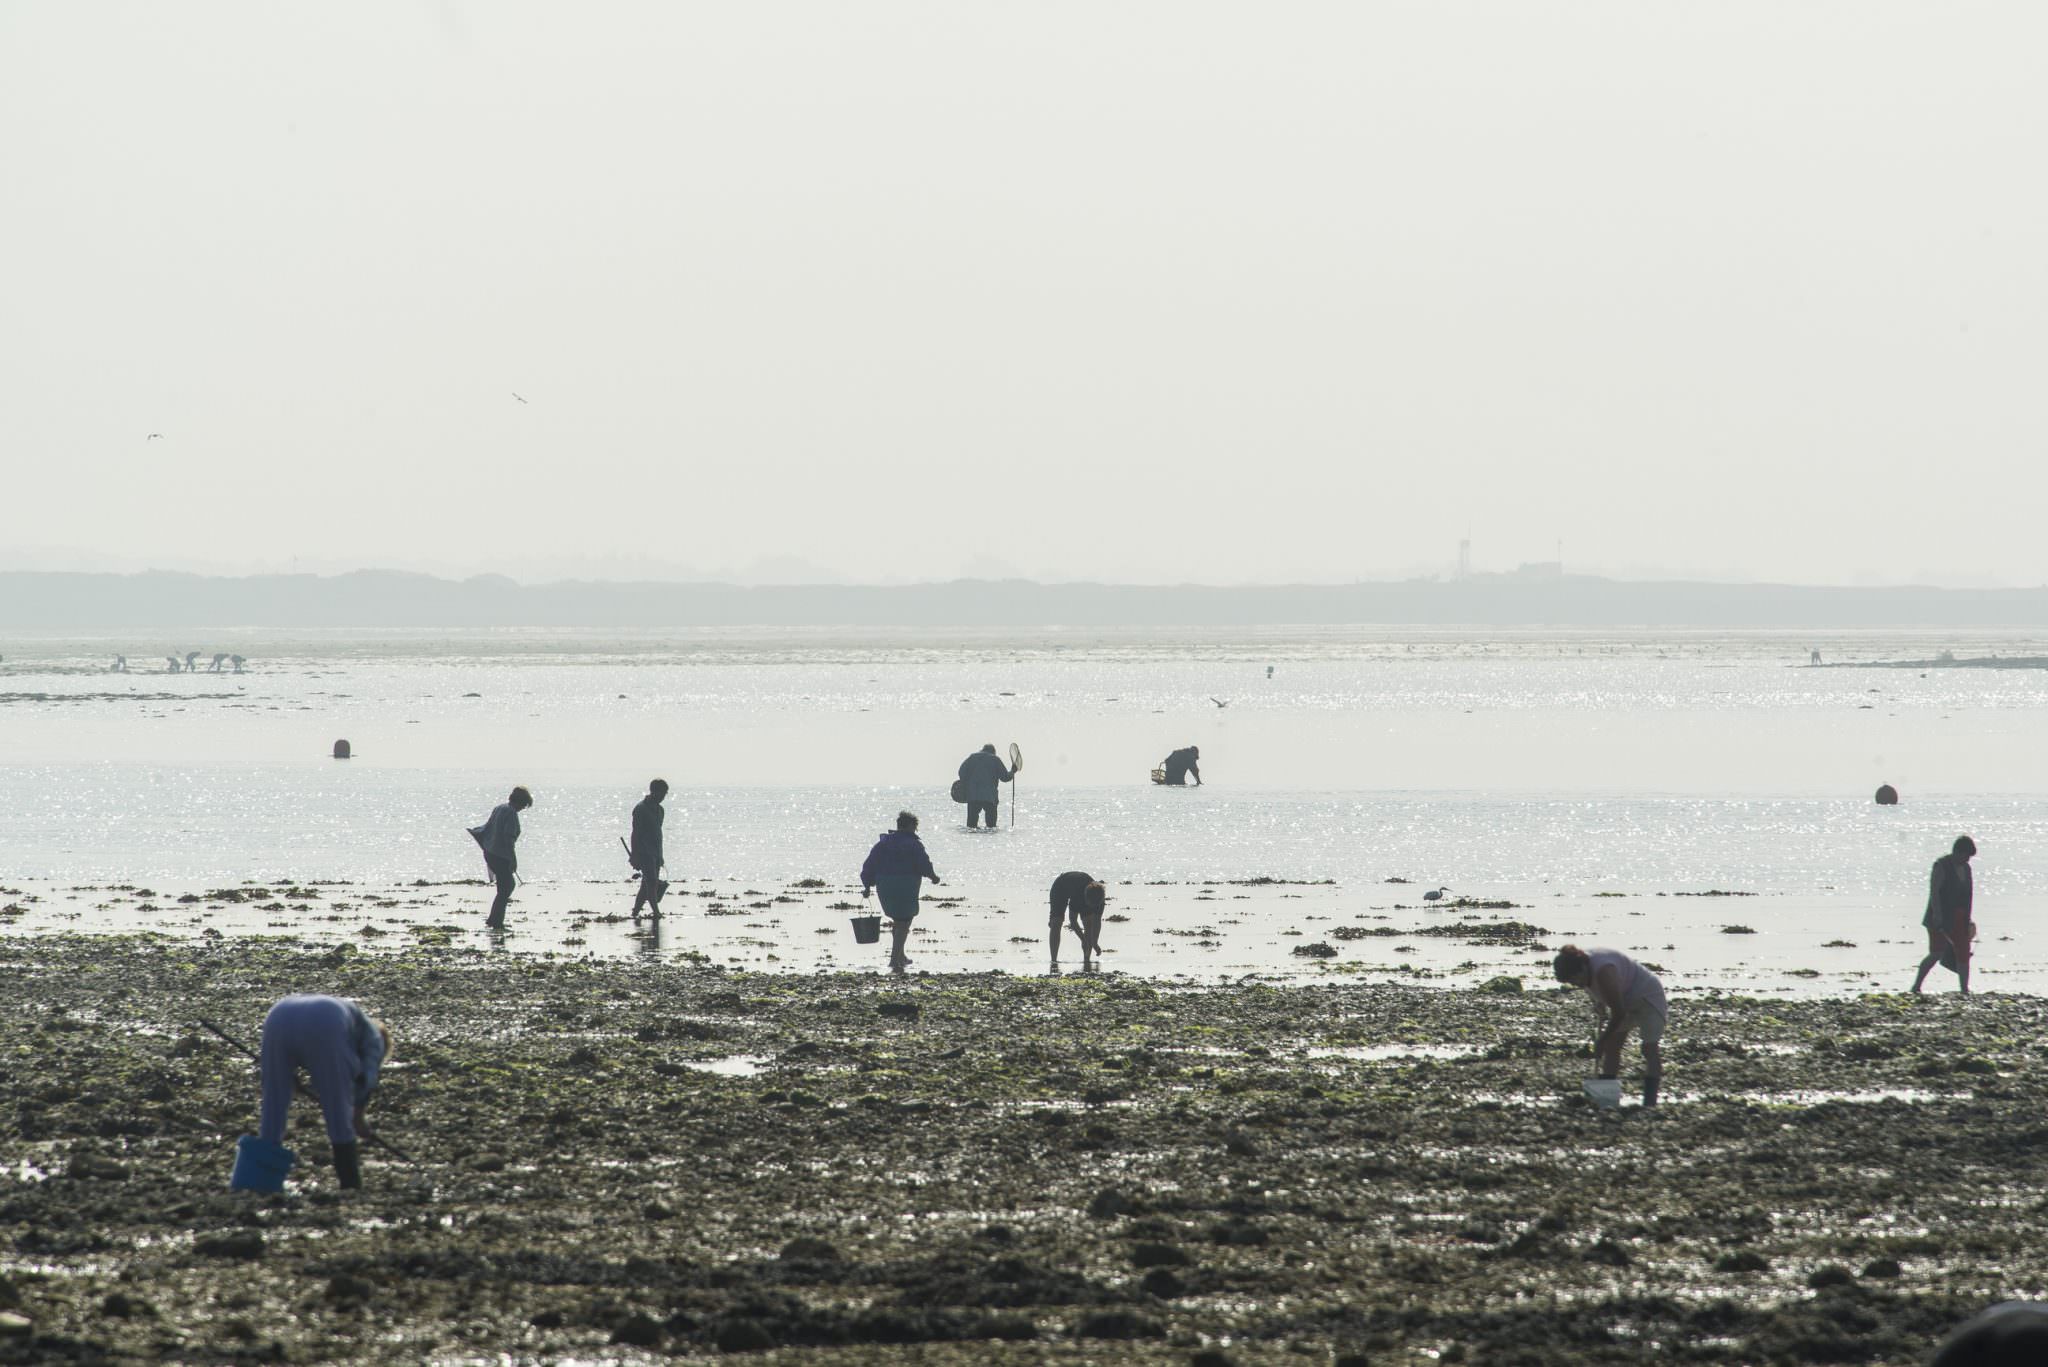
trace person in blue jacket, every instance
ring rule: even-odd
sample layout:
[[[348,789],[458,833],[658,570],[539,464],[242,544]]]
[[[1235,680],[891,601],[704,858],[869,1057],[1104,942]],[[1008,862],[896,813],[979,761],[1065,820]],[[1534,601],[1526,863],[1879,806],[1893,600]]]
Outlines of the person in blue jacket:
[[[325,995],[292,995],[277,1002],[265,1017],[259,1053],[260,1104],[259,1137],[270,1144],[281,1146],[299,1069],[305,1070],[321,1106],[337,1174],[344,1189],[362,1186],[358,1134],[364,1111],[392,1046],[389,1029],[352,1001]]]
[[[890,966],[896,970],[905,967],[909,961],[903,950],[917,911],[922,879],[928,879],[937,886],[941,881],[917,833],[918,817],[906,811],[898,813],[896,831],[882,833],[864,861],[861,876],[864,900],[879,891],[883,912],[890,919],[892,942]]]

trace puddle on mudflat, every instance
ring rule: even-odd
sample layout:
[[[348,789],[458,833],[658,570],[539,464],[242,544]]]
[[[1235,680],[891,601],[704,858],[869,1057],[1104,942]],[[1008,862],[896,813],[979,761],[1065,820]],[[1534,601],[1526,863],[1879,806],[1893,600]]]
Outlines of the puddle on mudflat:
[[[692,1069],[722,1076],[741,1077],[754,1077],[765,1071],[772,1061],[768,1056],[742,1054],[707,1060],[682,1060],[682,1065]]]
[[[1461,1045],[1431,1045],[1385,1044],[1384,1045],[1312,1047],[1304,1051],[1308,1057],[1318,1059],[1342,1059],[1369,1062],[1395,1062],[1467,1058],[1479,1056],[1477,1047]]]

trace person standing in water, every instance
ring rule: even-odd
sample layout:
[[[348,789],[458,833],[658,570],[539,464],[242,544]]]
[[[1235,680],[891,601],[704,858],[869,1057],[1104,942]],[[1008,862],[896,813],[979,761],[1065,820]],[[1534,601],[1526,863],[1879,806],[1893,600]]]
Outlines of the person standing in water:
[[[994,743],[988,743],[961,763],[957,776],[966,786],[967,820],[969,829],[977,828],[979,817],[985,813],[988,828],[996,828],[1000,784],[1012,781],[1015,772],[998,756]]]
[[[322,995],[291,995],[277,1002],[265,1016],[259,1052],[260,1103],[259,1138],[281,1146],[299,1069],[305,1069],[320,1103],[341,1187],[353,1189],[362,1186],[358,1134],[363,1124],[363,1113],[391,1051],[391,1031],[353,1001]]]
[[[507,801],[496,806],[484,824],[468,830],[482,850],[488,870],[497,890],[486,923],[491,929],[503,929],[505,922],[505,913],[514,889],[517,859],[515,846],[521,832],[520,812],[531,807],[533,800],[527,789],[517,785],[511,792]]]
[[[1099,937],[1106,900],[1106,889],[1101,882],[1086,872],[1072,871],[1059,875],[1050,886],[1049,942],[1052,971],[1058,972],[1063,918],[1066,924],[1080,939],[1084,956],[1083,969],[1087,969],[1093,959],[1099,958]]]
[[[1935,860],[1930,871],[1929,897],[1922,924],[1928,931],[1928,951],[1919,968],[1911,991],[1921,994],[1925,980],[1937,962],[1958,974],[1961,994],[1969,995],[1971,946],[1976,931],[1973,922],[1973,879],[1969,860],[1978,852],[1971,837],[1962,834],[1953,843],[1951,852]]]
[[[1661,1041],[1668,1015],[1668,1005],[1660,979],[1621,951],[1596,947],[1587,951],[1568,943],[1554,958],[1554,977],[1560,982],[1583,988],[1593,1000],[1598,1034],[1594,1048],[1598,1077],[1611,1080],[1619,1075],[1621,1048],[1631,1030],[1640,1031],[1640,1046],[1646,1069],[1642,1103],[1647,1107],[1656,1106],[1661,1080]]]
[[[629,851],[631,865],[642,875],[632,909],[633,919],[638,920],[644,905],[656,920],[660,917],[660,903],[669,883],[660,877],[664,863],[663,844],[664,800],[669,788],[664,780],[658,778],[650,782],[648,794],[632,810],[632,833]]]
[[[896,831],[882,834],[864,861],[861,876],[864,900],[879,891],[883,912],[890,919],[892,940],[890,967],[900,970],[909,963],[904,947],[917,911],[922,879],[929,879],[935,886],[941,882],[926,850],[916,833],[919,822],[914,813],[899,812]]]
[[[1200,750],[1195,746],[1189,746],[1170,753],[1163,763],[1163,783],[1172,786],[1185,786],[1189,774],[1193,777],[1195,786],[1201,786],[1202,782],[1198,763]]]

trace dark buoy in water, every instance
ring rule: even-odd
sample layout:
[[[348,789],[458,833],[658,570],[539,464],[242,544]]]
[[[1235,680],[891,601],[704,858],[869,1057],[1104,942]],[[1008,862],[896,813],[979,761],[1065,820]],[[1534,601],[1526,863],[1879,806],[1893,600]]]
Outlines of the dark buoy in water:
[[[1879,805],[1896,805],[1900,799],[1897,791],[1891,784],[1884,784],[1877,789],[1875,795],[1875,802]]]
[[[351,759],[351,746],[349,741],[345,739],[339,739],[334,742],[332,754],[334,759]]]

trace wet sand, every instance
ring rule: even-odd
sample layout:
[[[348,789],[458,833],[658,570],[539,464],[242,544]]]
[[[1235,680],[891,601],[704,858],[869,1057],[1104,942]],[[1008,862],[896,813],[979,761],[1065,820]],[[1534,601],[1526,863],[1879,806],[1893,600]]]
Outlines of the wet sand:
[[[1676,1004],[1667,1044],[1669,1105],[1599,1114],[1580,1098],[1588,1014],[1575,994],[1361,984],[1186,986],[1108,975],[789,973],[487,951],[410,932],[369,948],[217,933],[192,937],[24,935],[0,939],[0,1114],[0,1312],[0,1362],[636,1362],[757,1352],[756,1361],[879,1361],[990,1362],[1920,1362],[1944,1328],[1990,1301],[2048,1289],[2048,1131],[2040,998],[1878,996],[1786,1001],[1701,992]],[[393,1022],[401,1045],[372,1116],[417,1162],[366,1151],[366,1191],[337,1192],[312,1107],[296,1107],[290,1136],[302,1165],[284,1196],[226,1193],[233,1138],[254,1125],[253,1070],[194,1024],[204,1015],[253,1040],[268,1002],[297,989],[352,995]]]

